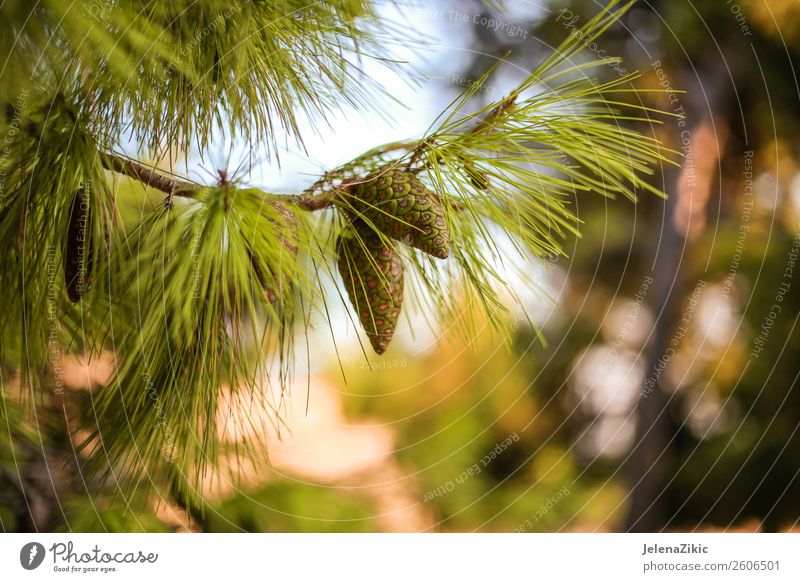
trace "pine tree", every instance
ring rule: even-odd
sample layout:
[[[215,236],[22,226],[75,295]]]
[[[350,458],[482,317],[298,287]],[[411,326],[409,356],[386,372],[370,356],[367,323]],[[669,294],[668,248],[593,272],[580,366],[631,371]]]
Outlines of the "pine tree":
[[[387,348],[402,304],[412,293],[430,316],[469,328],[463,317],[465,303],[502,323],[504,308],[498,296],[505,284],[490,258],[503,255],[492,232],[506,232],[520,255],[531,260],[561,256],[564,237],[578,234],[579,223],[569,202],[577,192],[634,199],[642,192],[661,194],[648,180],[674,154],[633,125],[650,128],[653,112],[635,103],[636,72],[603,82],[596,78],[613,59],[582,58],[585,49],[632,5],[615,1],[573,33],[503,99],[474,109],[475,95],[491,79],[491,69],[455,100],[424,135],[383,145],[325,173],[305,191],[292,194],[266,192],[246,185],[246,175],[223,168],[210,183],[198,183],[153,162],[209,151],[217,140],[231,139],[276,156],[287,138],[302,144],[301,117],[323,120],[342,104],[367,110],[384,89],[362,71],[361,60],[370,59],[403,70],[382,51],[389,41],[404,42],[407,33],[384,26],[370,0],[191,1],[93,0],[25,2],[10,0],[0,6],[0,50],[7,61],[0,75],[0,135],[0,245],[2,418],[15,438],[1,444],[11,450],[15,440],[37,440],[21,420],[35,408],[65,400],[57,383],[62,355],[114,353],[114,376],[85,402],[70,402],[68,408],[82,419],[71,437],[87,466],[80,468],[109,490],[130,493],[142,482],[172,492],[189,507],[197,506],[200,478],[217,468],[227,446],[219,438],[226,394],[248,397],[265,381],[282,387],[291,376],[296,337],[334,300],[352,303],[354,319],[378,354]],[[257,443],[238,443],[233,454],[264,455]],[[135,143],[136,159],[119,152]]]

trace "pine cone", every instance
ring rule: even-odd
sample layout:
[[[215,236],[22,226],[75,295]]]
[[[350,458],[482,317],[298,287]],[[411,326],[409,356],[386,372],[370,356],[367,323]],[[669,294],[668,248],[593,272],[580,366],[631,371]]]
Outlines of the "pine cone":
[[[396,169],[377,171],[353,187],[351,204],[353,209],[362,216],[366,218],[379,230],[388,236],[442,259],[447,258],[449,253],[450,237],[442,205],[437,195],[426,187],[412,172]]]
[[[282,229],[279,236],[283,246],[282,253],[285,249],[288,258],[292,259],[297,256],[299,239],[297,218],[282,202],[269,202],[281,217],[281,223],[276,226]],[[288,275],[284,277],[284,281],[277,284],[277,290],[269,283],[276,277],[266,277],[260,264],[252,251],[248,248],[248,252],[252,267],[259,282],[264,289],[269,303],[274,303],[283,291],[290,283]],[[268,219],[272,226],[277,224],[273,219]]]
[[[402,303],[404,278],[402,259],[395,249],[364,225],[358,227],[358,236],[349,237],[345,236],[340,237],[338,245],[338,266],[345,288],[371,343],[376,353],[381,354],[385,351],[395,331]]]
[[[75,193],[71,207],[64,260],[64,272],[67,294],[71,302],[75,303],[79,301],[91,283],[91,276],[93,264],[93,256],[91,222],[91,214],[89,204],[89,199],[84,189],[81,188]]]

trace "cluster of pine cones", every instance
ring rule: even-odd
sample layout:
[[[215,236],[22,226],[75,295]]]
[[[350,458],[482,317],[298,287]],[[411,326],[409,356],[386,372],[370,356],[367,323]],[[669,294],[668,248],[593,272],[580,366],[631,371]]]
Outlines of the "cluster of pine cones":
[[[351,217],[350,228],[342,234],[338,242],[338,266],[345,288],[375,352],[380,354],[385,351],[395,331],[403,299],[404,269],[401,257],[389,239],[393,239],[444,260],[449,254],[450,238],[443,207],[438,196],[428,188],[411,172],[396,168],[389,168],[376,171],[350,188],[348,197],[341,201],[340,207]],[[377,235],[376,229],[386,236]]]
[[[392,167],[379,170],[349,186],[347,197],[336,201],[350,219],[350,225],[338,241],[338,266],[346,290],[374,350],[379,354],[385,351],[395,331],[402,305],[404,281],[403,261],[392,241],[398,241],[441,259],[447,258],[450,246],[450,237],[443,207],[439,197],[429,189],[410,171]],[[69,298],[73,302],[79,301],[91,283],[93,264],[89,201],[86,192],[82,189],[75,194],[69,218],[70,222],[64,262],[65,281]],[[294,215],[276,202],[275,206],[284,219],[282,238],[286,241],[287,252],[297,255],[297,224]],[[264,287],[270,304],[275,302],[283,287],[280,281],[277,290],[270,285],[263,269],[251,251],[250,259],[257,278]]]

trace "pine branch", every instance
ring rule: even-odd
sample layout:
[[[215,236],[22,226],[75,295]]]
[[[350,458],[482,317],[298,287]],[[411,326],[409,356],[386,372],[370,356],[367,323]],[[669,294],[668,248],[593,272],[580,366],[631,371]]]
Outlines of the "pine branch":
[[[109,170],[126,176],[169,195],[190,198],[194,198],[203,186],[185,180],[168,177],[136,161],[112,153],[103,153],[101,157],[103,167]],[[314,194],[313,190],[309,189],[301,195],[283,195],[275,197],[283,201],[296,204],[301,208],[312,212],[331,207],[339,190],[328,191],[321,194]]]
[[[342,191],[338,189],[319,194],[315,194],[307,191],[298,196],[292,195],[285,195],[280,198],[286,201],[296,204],[303,209],[312,212],[332,207],[336,196]]]
[[[164,175],[133,160],[111,153],[103,153],[101,157],[103,168],[126,176],[169,195],[190,198],[194,198],[204,186],[181,179],[172,178]],[[332,207],[337,196],[347,191],[358,180],[352,180],[333,189],[320,191],[325,178],[299,195],[286,194],[274,196],[275,199],[294,204],[305,210],[312,212]]]
[[[200,186],[189,182],[165,176],[132,160],[112,154],[103,154],[101,158],[103,166],[107,169],[127,176],[172,196],[193,197],[200,188]]]

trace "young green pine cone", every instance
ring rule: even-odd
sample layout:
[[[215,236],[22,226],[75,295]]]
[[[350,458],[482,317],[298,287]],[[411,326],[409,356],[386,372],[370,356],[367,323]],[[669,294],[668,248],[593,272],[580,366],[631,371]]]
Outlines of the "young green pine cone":
[[[74,196],[70,211],[66,245],[64,256],[64,268],[65,284],[68,297],[72,303],[78,302],[84,294],[90,284],[93,265],[91,226],[91,212],[89,206],[89,198],[81,187]]]
[[[282,243],[281,256],[285,256],[287,262],[293,260],[298,255],[298,248],[299,238],[297,217],[281,202],[269,202],[280,217],[280,224],[271,218],[267,219],[270,225],[280,229],[280,239]],[[269,281],[275,279],[274,272],[270,278],[266,276],[264,270],[252,250],[248,249],[249,258],[257,279],[263,288],[269,303],[274,303],[288,286],[290,281],[288,275],[283,276],[283,281],[277,281],[276,285],[271,285]]]
[[[388,236],[442,259],[449,255],[450,237],[443,208],[438,196],[424,185],[412,172],[396,169],[384,170],[371,174],[362,182],[353,186],[351,204],[353,209],[373,224],[379,230]]]
[[[345,288],[371,343],[376,353],[381,354],[385,351],[395,331],[402,303],[404,280],[402,259],[395,249],[376,234],[363,225],[351,236],[340,236],[338,243],[338,266]]]

